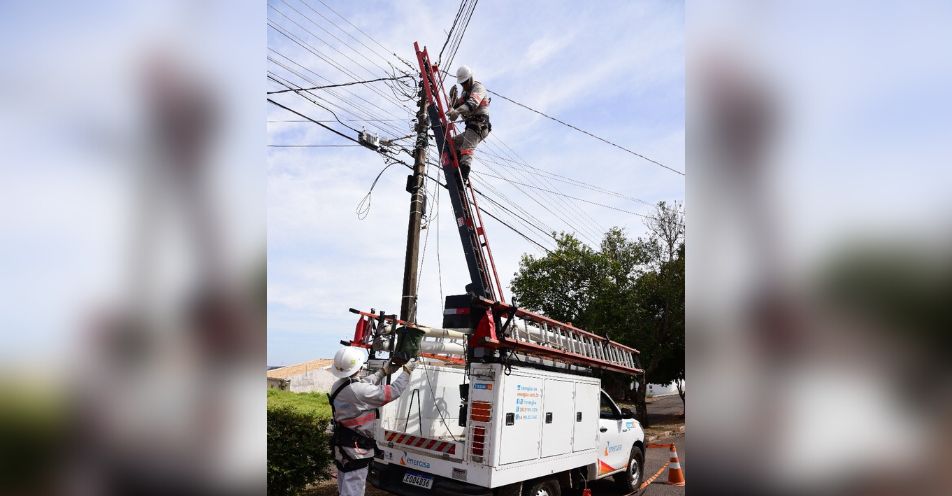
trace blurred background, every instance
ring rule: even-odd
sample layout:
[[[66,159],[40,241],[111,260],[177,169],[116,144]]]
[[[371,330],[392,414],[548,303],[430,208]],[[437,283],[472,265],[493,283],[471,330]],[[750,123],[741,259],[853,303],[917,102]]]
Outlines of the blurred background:
[[[265,237],[263,168],[265,144],[264,103],[264,2],[188,1],[144,2],[11,2],[0,3],[0,137],[0,238],[2,341],[0,350],[0,494],[159,494],[264,492],[265,459],[264,358]]]
[[[952,422],[949,357],[952,327],[952,200],[950,196],[952,145],[952,60],[946,55],[952,7],[946,2],[690,2],[687,9],[687,251],[687,373],[694,395],[685,412],[691,429],[692,468],[685,473],[692,493],[763,494],[949,494]]]

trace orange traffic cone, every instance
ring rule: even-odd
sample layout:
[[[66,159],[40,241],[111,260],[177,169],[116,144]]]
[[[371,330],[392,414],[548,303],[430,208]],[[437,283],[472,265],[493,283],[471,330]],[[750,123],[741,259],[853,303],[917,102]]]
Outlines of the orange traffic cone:
[[[678,456],[674,444],[670,444],[670,462],[668,476],[668,484],[679,486],[685,486],[685,480],[683,471],[679,462]]]

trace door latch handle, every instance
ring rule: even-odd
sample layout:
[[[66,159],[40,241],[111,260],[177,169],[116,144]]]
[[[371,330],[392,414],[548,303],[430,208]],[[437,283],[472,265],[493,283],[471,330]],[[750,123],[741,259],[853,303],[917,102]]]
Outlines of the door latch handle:
[[[607,432],[608,429],[605,427],[601,427],[600,430],[600,432]]]

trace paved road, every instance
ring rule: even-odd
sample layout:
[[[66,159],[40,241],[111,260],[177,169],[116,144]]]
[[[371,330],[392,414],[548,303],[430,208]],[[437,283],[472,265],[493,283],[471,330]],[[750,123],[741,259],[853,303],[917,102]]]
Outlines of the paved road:
[[[679,416],[684,413],[684,405],[679,396],[675,394],[673,395],[667,395],[655,398],[647,405],[649,417],[657,416],[662,417]]]

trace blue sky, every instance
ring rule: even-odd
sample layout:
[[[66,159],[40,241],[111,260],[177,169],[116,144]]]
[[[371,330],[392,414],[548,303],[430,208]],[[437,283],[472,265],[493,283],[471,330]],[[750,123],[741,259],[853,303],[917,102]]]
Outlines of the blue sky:
[[[679,170],[684,170],[684,7],[678,2],[604,2],[596,6],[575,2],[503,2],[479,1],[452,68],[466,63],[489,89],[561,118]],[[380,157],[360,147],[334,148],[269,148],[268,170],[268,364],[277,365],[333,355],[339,340],[352,336],[354,320],[347,308],[399,310],[409,196],[403,189],[408,170],[396,165],[385,172],[374,190],[369,217],[359,221],[354,209],[384,164]],[[529,165],[648,202],[683,200],[685,178],[497,98],[492,101],[493,133],[480,149],[502,155],[510,148]],[[438,54],[459,5],[455,2],[325,2],[384,46],[415,62],[411,44],[416,40]],[[308,5],[369,46],[380,47],[334,15],[317,0],[271,0],[270,19],[366,80],[378,69],[345,44],[381,64],[371,52],[310,9]],[[646,231],[639,216],[558,197],[484,176],[475,185],[504,194],[552,229],[570,232],[577,229],[594,244],[610,226],[622,226],[634,237]],[[451,220],[448,200],[444,192],[429,229],[421,274],[419,321],[438,325],[442,309],[441,295],[462,293],[467,277],[459,239]],[[647,205],[530,174],[524,169],[477,162],[473,170],[506,175],[515,180],[635,212],[651,212]],[[523,253],[540,254],[541,250],[490,218],[485,221],[505,291]],[[271,122],[268,126],[271,144],[333,144],[349,142],[312,124]],[[353,80],[270,28],[268,46],[335,83]],[[402,110],[366,87],[347,88],[392,114],[393,133],[409,134],[409,110]],[[300,97],[286,93],[279,101],[314,118],[329,119],[331,115]],[[299,119],[271,106],[269,120]],[[306,84],[269,63],[271,69],[302,85]],[[349,93],[342,96],[382,113]],[[369,68],[369,72],[345,58],[342,52]],[[276,10],[301,23],[298,27]],[[290,7],[310,17],[316,26]]]

